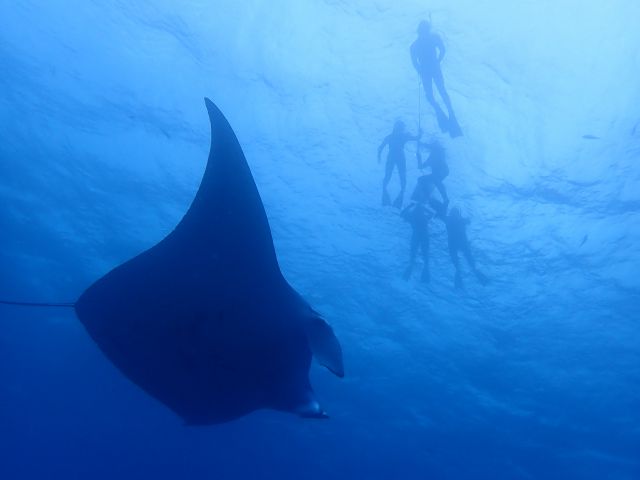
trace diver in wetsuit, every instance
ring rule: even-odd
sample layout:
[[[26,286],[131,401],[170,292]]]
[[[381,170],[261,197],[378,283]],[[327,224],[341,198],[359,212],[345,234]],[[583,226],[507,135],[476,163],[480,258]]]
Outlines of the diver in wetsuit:
[[[381,161],[382,150],[388,145],[388,152],[383,183],[382,205],[390,205],[390,199],[387,190],[387,186],[390,180],[394,167],[397,167],[401,186],[401,190],[393,204],[397,209],[402,207],[403,200],[406,183],[406,161],[404,151],[406,143],[410,141],[417,141],[421,136],[421,131],[415,136],[410,135],[405,129],[405,124],[401,121],[396,121],[392,133],[386,137],[380,145],[377,152],[378,162]]]
[[[442,132],[449,132],[450,136],[454,138],[462,135],[461,131],[454,113],[449,96],[445,88],[443,76],[440,66],[445,54],[445,47],[440,36],[432,32],[430,22],[422,21],[417,28],[418,37],[410,47],[411,62],[421,78],[427,100],[434,109],[439,126]],[[432,83],[435,84],[448,112],[448,117],[436,101],[434,96]]]
[[[478,270],[475,264],[475,260],[470,250],[470,246],[466,234],[466,226],[470,223],[469,219],[463,218],[458,208],[453,208],[447,215],[447,206],[441,202],[434,199],[430,199],[429,203],[436,213],[436,216],[443,221],[446,227],[448,238],[448,246],[451,259],[456,271],[455,276],[455,288],[463,288],[459,262],[458,252],[462,252],[466,258],[469,265],[481,284],[485,285],[488,281],[487,277]]]
[[[429,246],[428,225],[429,221],[432,217],[431,211],[427,209],[426,205],[421,202],[413,202],[403,210],[401,214],[404,219],[409,222],[412,228],[412,235],[410,243],[410,255],[409,264],[404,273],[405,280],[409,280],[415,263],[415,259],[419,250],[421,250],[424,264],[421,276],[422,281],[428,283],[430,279],[429,266]]]
[[[437,140],[431,143],[426,143],[418,142],[416,154],[418,162],[418,166],[421,170],[426,167],[430,167],[432,173],[420,177],[412,198],[417,201],[427,201],[428,198],[434,185],[439,191],[445,206],[448,205],[449,201],[443,181],[449,174],[449,168],[446,161],[445,150]],[[429,156],[423,163],[421,152],[423,148],[429,150]]]

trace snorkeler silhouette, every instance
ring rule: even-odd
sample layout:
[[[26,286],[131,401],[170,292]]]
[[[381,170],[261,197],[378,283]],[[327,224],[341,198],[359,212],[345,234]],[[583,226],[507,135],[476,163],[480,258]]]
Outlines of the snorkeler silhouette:
[[[441,144],[436,140],[431,143],[426,143],[418,142],[417,147],[416,155],[418,162],[418,166],[421,170],[426,167],[430,167],[432,173],[419,177],[417,186],[411,198],[416,201],[427,201],[434,185],[439,191],[445,206],[448,205],[449,201],[443,181],[449,174],[449,169],[446,160],[445,151]],[[421,152],[423,148],[429,150],[429,156],[423,163]]]
[[[417,136],[410,135],[405,129],[405,124],[399,120],[395,122],[392,133],[386,137],[380,145],[377,154],[378,162],[380,162],[383,148],[388,145],[388,152],[383,183],[382,205],[390,205],[390,199],[387,190],[387,186],[391,177],[394,167],[397,167],[401,185],[401,189],[393,204],[396,208],[402,208],[404,193],[406,186],[406,161],[404,151],[406,143],[410,141],[418,141],[422,133],[420,129]]]
[[[432,217],[431,211],[427,209],[425,204],[421,202],[413,202],[401,212],[402,217],[412,226],[412,234],[410,246],[410,257],[409,264],[404,273],[405,280],[409,280],[415,263],[415,259],[419,249],[421,250],[424,264],[421,276],[422,281],[428,283],[430,279],[429,268],[429,246],[428,225],[429,221]]]
[[[470,246],[466,234],[466,226],[470,223],[469,219],[463,218],[458,208],[453,208],[447,215],[447,206],[441,202],[434,199],[429,199],[430,206],[436,211],[436,216],[444,222],[447,232],[449,253],[455,268],[455,288],[462,288],[462,279],[459,262],[458,251],[462,252],[466,258],[469,265],[481,284],[485,286],[488,281],[487,277],[476,268],[475,260],[470,250]]]
[[[418,26],[418,37],[410,47],[410,51],[412,63],[421,78],[427,100],[432,106],[436,114],[438,124],[442,132],[448,132],[452,138],[463,135],[454,113],[449,96],[445,88],[443,76],[440,66],[445,54],[444,44],[440,36],[432,32],[430,23],[424,19]],[[438,91],[448,110],[448,118],[434,98],[432,82],[436,85]]]

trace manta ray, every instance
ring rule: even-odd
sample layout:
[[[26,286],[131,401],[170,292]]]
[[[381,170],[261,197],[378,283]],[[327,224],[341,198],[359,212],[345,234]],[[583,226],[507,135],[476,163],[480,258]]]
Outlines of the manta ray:
[[[156,245],[115,268],[91,285],[72,306],[88,333],[106,356],[125,376],[172,410],[190,425],[205,425],[231,421],[258,409],[272,409],[321,419],[327,416],[314,395],[308,376],[312,356],[340,378],[344,376],[342,350],[333,330],[287,282],[279,267],[265,210],[240,144],[225,117],[212,101],[205,99],[211,126],[211,145],[207,166],[198,191],[188,211],[172,232]]]

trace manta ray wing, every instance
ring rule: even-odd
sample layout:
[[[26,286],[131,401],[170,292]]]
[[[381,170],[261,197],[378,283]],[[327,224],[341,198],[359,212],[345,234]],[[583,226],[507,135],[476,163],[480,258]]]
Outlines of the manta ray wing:
[[[89,287],[76,303],[76,312],[91,336],[110,360],[130,379],[192,424],[216,423],[231,420],[259,408],[273,408],[317,417],[322,413],[313,396],[307,375],[312,351],[337,375],[343,375],[341,348],[331,329],[288,284],[280,272],[265,211],[242,150],[232,129],[218,108],[205,98],[211,124],[211,150],[203,179],[191,207],[173,232],[155,246],[112,270]]]

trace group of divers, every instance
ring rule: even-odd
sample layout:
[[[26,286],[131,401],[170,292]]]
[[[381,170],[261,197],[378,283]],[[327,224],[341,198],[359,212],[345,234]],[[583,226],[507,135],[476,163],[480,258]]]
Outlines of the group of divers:
[[[392,133],[385,138],[378,148],[378,162],[380,162],[383,149],[388,146],[388,152],[382,189],[382,202],[383,206],[392,205],[387,189],[393,170],[397,169],[400,180],[401,191],[393,202],[393,206],[401,209],[401,215],[410,225],[412,229],[409,263],[404,273],[404,277],[407,281],[412,274],[418,252],[421,250],[424,264],[420,280],[430,282],[429,259],[429,222],[433,217],[443,222],[447,233],[449,254],[455,270],[455,288],[462,288],[463,284],[459,258],[459,253],[463,254],[473,272],[481,284],[485,285],[489,279],[477,269],[466,233],[466,228],[469,223],[469,219],[462,217],[459,207],[449,208],[449,200],[443,180],[449,175],[445,149],[437,140],[426,142],[421,141],[422,131],[419,127],[417,136],[408,133],[404,123],[398,119],[394,125]],[[440,130],[454,138],[460,137],[462,133],[454,113],[449,96],[446,91],[440,65],[445,53],[444,45],[440,36],[432,31],[430,23],[422,20],[418,27],[418,37],[411,46],[410,51],[412,63],[420,77],[427,100],[434,110]],[[410,142],[416,142],[417,146],[416,153],[419,170],[430,168],[430,173],[419,177],[408,206],[402,210],[406,185],[406,161],[404,151],[405,145]],[[447,109],[446,114],[434,98],[433,85],[434,83]],[[436,199],[432,195],[434,189],[438,190],[441,200]],[[423,162],[422,151],[428,152],[428,156]]]

